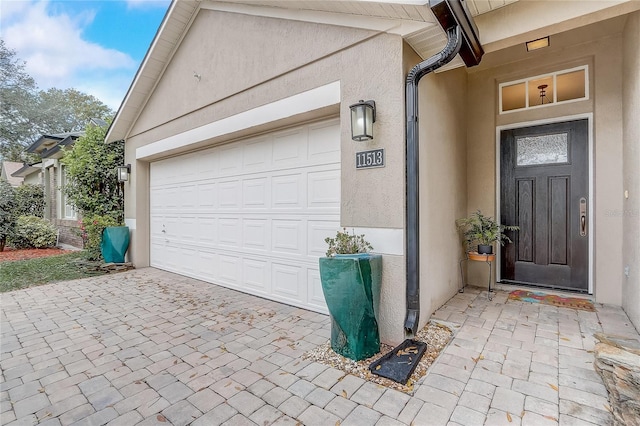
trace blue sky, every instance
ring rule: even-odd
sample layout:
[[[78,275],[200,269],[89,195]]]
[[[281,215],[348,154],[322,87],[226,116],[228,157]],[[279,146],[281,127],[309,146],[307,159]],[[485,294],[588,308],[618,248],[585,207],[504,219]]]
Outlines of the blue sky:
[[[40,90],[55,87],[61,89],[74,88],[95,96],[113,109],[117,110],[170,4],[170,0],[2,0],[0,7],[0,35],[8,47],[16,51],[18,58],[26,62],[26,70],[36,81]]]

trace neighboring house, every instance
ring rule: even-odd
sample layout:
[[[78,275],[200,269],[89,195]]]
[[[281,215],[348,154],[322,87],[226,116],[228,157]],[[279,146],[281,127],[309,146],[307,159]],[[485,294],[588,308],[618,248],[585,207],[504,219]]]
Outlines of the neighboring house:
[[[42,185],[42,163],[38,162],[39,163],[27,164],[21,164],[21,167],[11,174],[17,178],[21,178],[23,184],[29,184]]]
[[[8,182],[11,186],[16,187],[20,186],[23,182],[23,178],[18,176],[12,175],[24,165],[20,162],[2,161],[0,165],[0,180],[4,180]]]
[[[44,216],[59,229],[59,243],[68,244],[82,249],[83,242],[79,231],[78,214],[68,202],[63,190],[66,180],[65,168],[60,161],[66,149],[70,149],[75,141],[85,133],[83,132],[70,132],[58,134],[43,135],[27,148],[25,152],[39,154],[42,160],[38,165],[34,165],[25,169],[25,174],[39,166],[45,197],[45,209]]]
[[[494,266],[498,281],[570,289],[593,295],[597,302],[622,306],[640,329],[640,103],[640,1],[553,2],[468,0],[485,54],[478,66],[466,68],[460,58],[421,79],[417,92],[418,115],[406,117],[405,81],[411,68],[442,50],[448,39],[428,4],[349,1],[173,1],[108,133],[107,141],[125,140],[125,162],[131,164],[131,175],[125,186],[125,219],[132,232],[130,258],[137,267],[152,266],[309,309],[326,312],[318,274],[317,258],[325,253],[324,239],[343,226],[363,233],[382,257],[384,272],[380,316],[382,341],[397,344],[457,292],[460,282],[459,261],[463,255],[454,220],[476,210],[521,227],[515,242],[502,252]],[[350,105],[362,100],[375,100],[374,140],[354,143],[350,134]],[[384,167],[356,169],[356,152],[384,149]],[[467,268],[471,284],[486,285],[487,266],[475,262]],[[406,149],[417,119],[420,153]],[[525,43],[548,37],[549,47],[528,50]]]
[[[84,131],[78,131],[47,135],[43,135],[39,138],[26,149],[27,153],[39,154],[42,160],[40,163],[25,165],[13,175],[16,176],[24,176],[25,182],[38,180],[38,183],[43,183],[45,198],[45,218],[52,222],[59,230],[59,242],[79,248],[83,248],[83,242],[80,234],[78,213],[68,201],[64,192],[67,176],[64,165],[60,161],[66,151],[71,149],[76,140],[84,135]],[[89,125],[106,127],[107,123],[103,120],[94,118],[89,121]]]

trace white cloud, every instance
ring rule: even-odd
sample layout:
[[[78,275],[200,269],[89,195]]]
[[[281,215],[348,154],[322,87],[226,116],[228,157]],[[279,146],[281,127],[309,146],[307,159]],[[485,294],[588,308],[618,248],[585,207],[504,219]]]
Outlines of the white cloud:
[[[36,81],[40,89],[47,89],[53,87],[64,89],[72,87],[93,95],[114,109],[118,107],[128,87],[137,66],[136,61],[127,54],[114,49],[110,49],[83,39],[82,34],[83,29],[92,23],[95,15],[93,11],[87,11],[73,15],[51,11],[47,1],[30,2],[26,1],[3,1],[2,10],[2,37],[8,47],[17,51],[17,58],[26,61],[26,70]],[[104,97],[108,93],[110,100]]]
[[[141,8],[158,7],[167,8],[170,1],[166,0],[127,0],[127,7],[132,9],[135,8]]]

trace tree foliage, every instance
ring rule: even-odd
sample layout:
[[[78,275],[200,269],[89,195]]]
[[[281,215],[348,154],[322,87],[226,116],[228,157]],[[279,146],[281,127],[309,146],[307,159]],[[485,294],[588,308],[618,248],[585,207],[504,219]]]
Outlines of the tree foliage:
[[[96,98],[72,88],[63,90],[52,88],[45,91],[39,90],[34,80],[25,70],[25,62],[18,59],[15,51],[7,48],[4,41],[0,38],[0,159],[12,161],[38,162],[39,158],[26,154],[25,149],[44,134],[64,133],[83,130],[91,117],[106,120],[113,116],[113,111]]]
[[[63,90],[51,88],[46,91],[40,91],[38,101],[40,106],[42,126],[47,129],[44,133],[61,133],[79,131],[84,130],[90,119],[95,118],[106,120],[113,116],[113,111],[92,95],[86,94],[75,89],[71,88]]]
[[[27,144],[32,142],[37,131],[33,129],[37,113],[35,109],[37,96],[37,87],[34,79],[25,72],[25,63],[16,58],[16,52],[7,48],[4,41],[0,39],[0,157],[10,161],[20,161],[24,158],[22,154]]]
[[[122,223],[124,214],[124,203],[122,191],[117,178],[116,167],[122,165],[124,161],[124,142],[104,143],[107,127],[88,125],[84,136],[77,140],[70,151],[65,153],[62,162],[66,167],[68,181],[64,189],[70,203],[85,217],[97,215],[111,217]]]
[[[0,251],[3,251],[7,238],[12,236],[14,229],[16,220],[14,211],[15,207],[15,190],[6,180],[0,180]]]

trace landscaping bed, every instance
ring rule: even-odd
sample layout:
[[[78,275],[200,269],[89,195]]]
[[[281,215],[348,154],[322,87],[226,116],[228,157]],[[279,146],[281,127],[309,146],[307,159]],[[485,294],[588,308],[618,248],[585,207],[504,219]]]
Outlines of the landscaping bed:
[[[10,261],[24,260],[44,257],[55,256],[65,254],[72,251],[55,248],[29,249],[14,249],[9,247],[5,247],[4,251],[0,252],[0,263]]]

